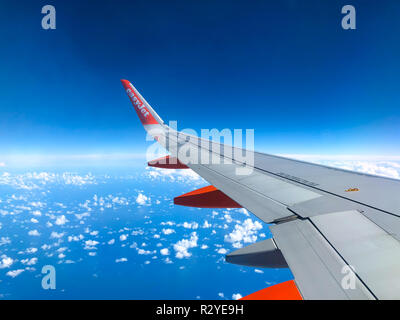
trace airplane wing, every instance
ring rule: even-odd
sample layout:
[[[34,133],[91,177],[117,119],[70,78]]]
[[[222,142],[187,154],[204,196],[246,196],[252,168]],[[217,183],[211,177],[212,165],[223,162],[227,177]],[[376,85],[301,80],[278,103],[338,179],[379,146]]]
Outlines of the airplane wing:
[[[289,282],[280,287],[278,297],[284,298],[294,291],[303,299],[400,299],[400,180],[360,173],[232,147],[173,130],[165,124],[129,81],[121,81],[145,129],[164,147],[170,152],[171,156],[150,162],[150,166],[166,168],[190,168],[211,184],[207,187],[191,192],[173,199],[176,204],[198,207],[219,208],[245,208],[269,225],[274,238],[253,244],[226,255],[227,262],[267,268],[290,268],[294,276],[294,282]],[[243,154],[247,152],[252,161],[244,161]]]

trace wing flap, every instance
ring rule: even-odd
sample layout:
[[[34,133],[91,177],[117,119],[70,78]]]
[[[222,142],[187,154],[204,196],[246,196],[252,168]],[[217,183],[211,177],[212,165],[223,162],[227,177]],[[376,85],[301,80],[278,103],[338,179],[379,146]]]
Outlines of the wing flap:
[[[317,230],[308,220],[297,220],[292,221],[272,226],[270,228],[277,246],[282,252],[289,266],[292,271],[301,294],[306,299],[375,299],[369,291],[361,281],[356,276],[354,289],[344,289],[341,284],[345,275],[342,271],[346,264],[343,260]]]
[[[374,294],[379,299],[400,299],[400,278],[398,275],[400,268],[400,243],[376,224],[371,221],[358,211],[353,210],[332,213],[318,216],[311,218],[312,222],[347,263],[353,267],[355,272],[363,282]]]

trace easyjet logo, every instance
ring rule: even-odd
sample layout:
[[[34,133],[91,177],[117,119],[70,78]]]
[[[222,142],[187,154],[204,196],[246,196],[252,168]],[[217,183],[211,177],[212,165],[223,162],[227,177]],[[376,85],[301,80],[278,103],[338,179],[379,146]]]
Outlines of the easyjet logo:
[[[147,110],[144,105],[135,95],[132,91],[132,90],[128,88],[126,91],[131,100],[134,105],[143,115],[146,119],[148,117],[150,113]]]

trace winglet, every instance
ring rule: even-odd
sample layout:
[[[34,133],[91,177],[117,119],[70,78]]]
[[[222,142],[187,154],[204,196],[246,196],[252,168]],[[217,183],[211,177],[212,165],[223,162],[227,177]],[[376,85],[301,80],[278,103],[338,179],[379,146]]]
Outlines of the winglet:
[[[242,208],[242,206],[235,201],[230,198],[218,189],[211,185],[211,186],[204,187],[182,195],[174,198],[174,204],[177,205],[193,207],[202,208]]]
[[[150,125],[161,124],[163,123],[162,119],[158,115],[136,89],[128,80],[123,80],[122,78],[121,82],[129,97],[139,117],[139,118],[143,125]]]

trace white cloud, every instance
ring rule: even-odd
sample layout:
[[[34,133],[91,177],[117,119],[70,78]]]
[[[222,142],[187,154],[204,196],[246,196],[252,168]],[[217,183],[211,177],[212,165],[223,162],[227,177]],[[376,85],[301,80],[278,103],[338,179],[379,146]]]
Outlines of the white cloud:
[[[84,239],[84,236],[81,234],[77,236],[76,235],[72,236],[68,236],[68,242],[72,242],[72,241],[76,242]]]
[[[231,223],[233,220],[231,216],[232,215],[226,214],[225,213],[224,217],[227,223]]]
[[[36,230],[32,230],[28,232],[28,235],[33,236],[40,236],[40,233],[35,229]]]
[[[385,155],[329,155],[307,154],[277,154],[280,156],[296,159],[315,162],[322,161],[358,161],[381,162],[400,162],[400,155],[395,155],[391,156]]]
[[[67,173],[63,173],[62,176],[63,179],[65,184],[69,185],[80,186],[88,184],[96,184],[96,181],[94,176],[90,174],[90,173],[83,176],[77,175],[79,174]]]
[[[176,232],[175,231],[175,230],[168,228],[166,229],[162,229],[162,233],[166,235],[168,235]]]
[[[168,264],[172,264],[173,263],[171,259],[168,257],[165,259],[164,258],[164,263]]]
[[[233,243],[235,247],[240,247],[242,241],[245,243],[254,243],[257,239],[257,232],[262,229],[262,225],[258,221],[254,221],[248,218],[241,224],[236,224],[234,229],[232,232],[225,236],[225,241],[228,242]]]
[[[18,270],[8,271],[6,274],[6,275],[11,277],[14,278],[21,274],[23,271],[24,273],[24,269],[16,269]]]
[[[199,226],[197,222],[193,222],[189,223],[190,222],[185,222],[181,225],[185,228],[190,229],[194,229],[194,230],[198,228],[198,226]]]
[[[7,185],[20,189],[28,190],[41,189],[50,184],[61,183],[69,184],[79,186],[85,184],[91,184],[95,183],[93,176],[89,175],[84,176],[80,176],[75,174],[67,173],[60,174],[45,172],[29,172],[22,174],[12,174],[5,171],[0,177],[0,184]],[[35,157],[30,154],[28,162],[32,162]],[[27,159],[24,159],[24,164],[26,164]]]
[[[64,235],[64,233],[62,233],[52,232],[50,236],[51,239],[58,239],[63,237]]]
[[[332,166],[338,167],[344,169],[366,173],[376,175],[387,177],[391,178],[400,179],[400,167],[398,163],[386,162],[377,162],[355,161],[344,161],[340,162],[336,161],[331,163]]]
[[[94,250],[98,249],[96,247],[96,245],[100,243],[99,242],[94,240],[87,240],[86,242],[85,240],[85,245],[84,249],[87,250]]]
[[[242,208],[238,209],[238,211],[239,212],[247,216],[250,216],[248,212],[245,208]]]
[[[8,244],[12,243],[11,242],[11,241],[9,237],[1,237],[0,240],[0,246]]]
[[[168,222],[162,222],[159,224],[164,225],[172,226],[176,224],[175,223],[171,221],[166,221]]]
[[[33,223],[38,223],[38,220],[34,218],[32,218],[29,220]]]
[[[400,178],[399,171],[395,163],[392,164],[384,162],[376,162],[354,161],[314,161],[314,162],[342,169],[360,172],[374,175],[378,175],[393,178]]]
[[[10,215],[15,214],[6,210],[0,209],[0,214],[3,216],[9,215],[10,213]]]
[[[235,293],[232,295],[232,299],[234,300],[238,300],[242,298],[242,295],[239,293]]]
[[[68,221],[65,216],[66,215],[61,215],[59,218],[58,216],[55,222],[56,225],[63,225],[68,222]]]
[[[160,250],[161,255],[169,255],[170,253],[168,248],[164,248]]]
[[[40,211],[38,210],[36,210],[31,213],[35,216],[41,216],[42,215]]]
[[[5,255],[2,255],[0,258],[1,258],[0,263],[0,269],[8,268],[9,267],[13,264],[14,260],[11,258]]]
[[[127,240],[128,236],[127,234],[122,234],[123,235],[120,235],[119,239],[121,240],[119,241],[123,241]]]
[[[38,260],[39,259],[35,257],[30,259],[29,258],[21,260],[21,263],[25,265],[31,266],[36,264]]]
[[[127,258],[123,257],[115,260],[116,263],[126,262],[129,260]]]
[[[131,232],[131,235],[137,236],[138,235],[142,235],[144,234],[144,230],[140,229],[136,230],[135,230]]]
[[[163,181],[167,180],[175,182],[175,181],[184,183],[197,182],[201,182],[202,178],[196,173],[192,170],[179,170],[171,169],[165,170],[157,168],[152,168],[147,171],[147,176],[152,179],[159,179]]]
[[[90,215],[90,213],[89,212],[85,212],[81,214],[75,214],[75,217],[79,220],[81,220],[85,217],[89,217]],[[89,209],[91,210],[90,207]]]
[[[155,252],[156,251],[152,251],[141,249],[137,249],[139,255],[145,255],[154,254]]]
[[[288,157],[307,161],[348,170],[393,178],[400,179],[400,156],[368,156],[346,155],[285,155]]]
[[[141,193],[139,193],[136,199],[136,203],[140,205],[148,205],[150,202],[150,198],[145,195]]]
[[[234,242],[232,245],[233,248],[235,248],[239,249],[243,247],[243,246],[242,242]]]
[[[203,226],[201,227],[205,228],[209,228],[212,227],[212,223],[211,225],[207,220],[205,220]]]
[[[227,252],[227,250],[225,248],[221,248],[217,250],[217,253],[222,254],[226,254]]]
[[[197,247],[197,245],[198,237],[196,232],[192,232],[190,238],[191,239],[183,239],[179,241],[173,246],[176,252],[175,256],[179,259],[191,257],[191,253],[188,252],[188,249],[192,248]]]
[[[112,239],[108,241],[108,244],[111,245],[115,243],[115,239]]]
[[[128,200],[124,197],[113,197],[112,199],[112,203],[114,204],[123,205],[127,205],[129,204]]]

